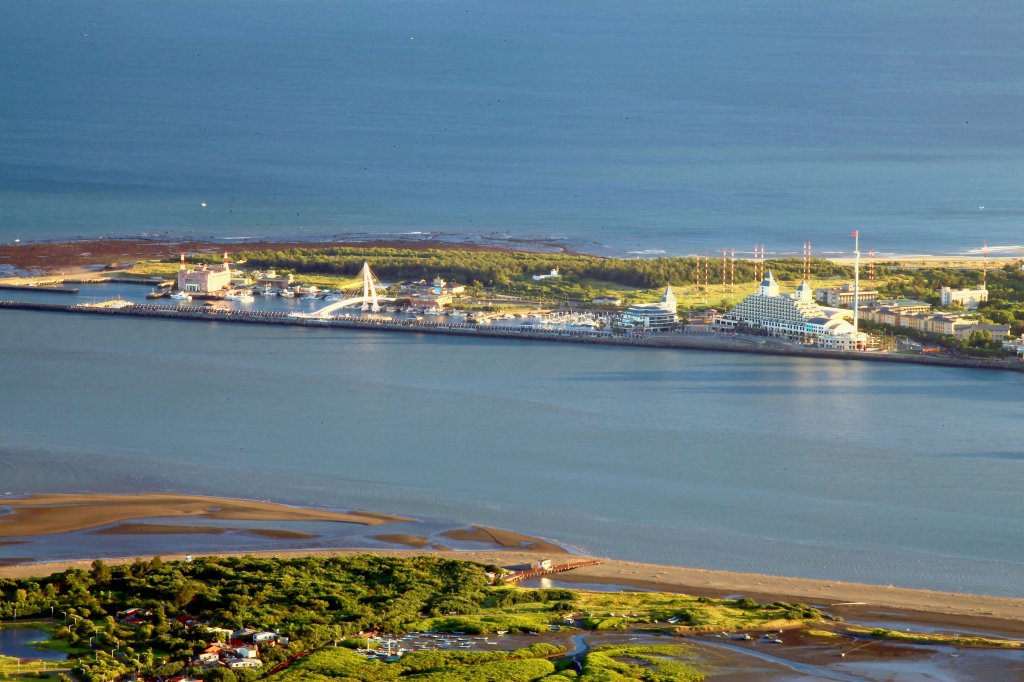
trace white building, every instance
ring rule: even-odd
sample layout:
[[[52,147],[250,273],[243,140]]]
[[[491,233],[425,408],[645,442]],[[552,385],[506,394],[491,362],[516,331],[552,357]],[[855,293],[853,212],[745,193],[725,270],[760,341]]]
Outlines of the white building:
[[[667,285],[661,301],[654,303],[631,305],[623,314],[621,322],[624,327],[657,331],[664,331],[672,328],[678,323],[676,299],[670,285]]]
[[[852,307],[854,302],[855,286],[851,281],[840,286],[815,289],[815,298],[818,302],[827,306],[838,307]],[[880,293],[876,290],[870,290],[860,289],[857,293],[860,305],[873,305],[877,300]]]
[[[185,261],[185,255],[181,253],[181,257],[177,279],[177,290],[186,292],[206,294],[223,290],[231,285],[232,275],[228,260],[228,254],[225,253],[222,267],[216,268],[203,264],[191,269],[187,269]]]
[[[260,659],[254,658],[239,658],[235,659],[229,659],[226,663],[227,667],[233,669],[246,668],[250,668],[254,669],[263,667],[263,663]]]
[[[548,274],[534,275],[532,277],[533,281],[541,281],[547,279],[556,278],[554,279],[561,278],[558,268],[554,268]]]
[[[841,350],[852,350],[866,347],[868,335],[854,332],[854,326],[844,318],[848,315],[852,318],[852,311],[839,309],[825,309],[815,302],[810,286],[805,280],[793,294],[783,294],[769,269],[757,292],[750,295],[715,323],[718,329],[733,330],[742,327],[765,331],[771,336],[813,344],[820,347]]]
[[[958,304],[968,309],[975,309],[982,303],[987,302],[988,298],[988,292],[986,288],[970,289],[954,289],[944,286],[939,291],[942,305]]]

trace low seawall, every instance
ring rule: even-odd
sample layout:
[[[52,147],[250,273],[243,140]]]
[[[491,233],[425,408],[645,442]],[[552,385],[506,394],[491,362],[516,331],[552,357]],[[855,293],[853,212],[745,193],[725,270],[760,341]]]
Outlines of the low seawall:
[[[294,326],[422,333],[559,342],[749,353],[765,355],[897,363],[1024,372],[1024,362],[980,359],[840,351],[788,346],[702,334],[616,334],[594,331],[554,331],[462,323],[360,318],[300,318],[284,312],[211,309],[199,306],[165,306],[138,304],[122,307],[100,307],[36,303],[15,301],[0,301],[0,308],[43,312],[106,315],[213,322]]]

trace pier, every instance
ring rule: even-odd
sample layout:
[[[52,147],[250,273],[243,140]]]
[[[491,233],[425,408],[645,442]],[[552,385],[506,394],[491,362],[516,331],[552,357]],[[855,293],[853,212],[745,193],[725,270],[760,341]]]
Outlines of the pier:
[[[537,568],[515,571],[510,574],[503,576],[502,580],[507,583],[512,584],[528,579],[558,573],[564,572],[576,569],[600,564],[601,562],[597,560],[585,560],[550,566],[549,568]]]
[[[296,317],[287,312],[238,310],[200,306],[165,306],[150,304],[128,304],[118,307],[49,304],[14,301],[0,301],[0,310],[8,309],[44,312],[110,315],[177,320],[249,324],[267,324],[309,327],[421,333],[605,345],[750,353],[764,355],[898,363],[1024,372],[1024,362],[1013,359],[1002,361],[977,358],[890,354],[865,351],[847,351],[766,344],[708,334],[612,332],[593,330],[549,330],[492,324],[360,317]]]

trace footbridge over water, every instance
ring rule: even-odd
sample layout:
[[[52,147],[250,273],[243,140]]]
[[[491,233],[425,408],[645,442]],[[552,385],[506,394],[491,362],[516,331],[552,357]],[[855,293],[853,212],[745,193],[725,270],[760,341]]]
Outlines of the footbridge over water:
[[[326,318],[336,311],[348,307],[360,306],[362,311],[380,312],[380,301],[394,301],[396,298],[380,295],[387,289],[380,282],[370,268],[369,263],[365,262],[360,273],[362,280],[362,295],[357,295],[332,303],[321,309],[312,313],[302,315],[303,317]]]

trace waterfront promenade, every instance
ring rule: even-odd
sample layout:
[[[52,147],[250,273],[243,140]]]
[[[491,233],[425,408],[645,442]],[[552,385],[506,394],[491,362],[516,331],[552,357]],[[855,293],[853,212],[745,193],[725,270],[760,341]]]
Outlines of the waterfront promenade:
[[[164,306],[148,304],[135,304],[120,306],[69,305],[0,300],[0,308],[43,312],[112,315],[193,321],[294,326],[440,334],[460,336],[513,338],[525,340],[749,353],[781,356],[902,363],[1024,372],[1024,363],[1013,360],[994,360],[960,357],[942,357],[861,351],[828,350],[777,343],[762,337],[747,337],[712,334],[610,332],[597,330],[548,330],[512,325],[359,317],[330,317],[324,318],[298,317],[279,311],[228,310],[201,306]]]

